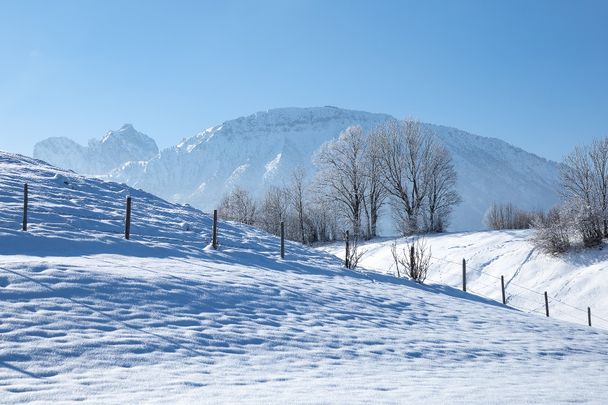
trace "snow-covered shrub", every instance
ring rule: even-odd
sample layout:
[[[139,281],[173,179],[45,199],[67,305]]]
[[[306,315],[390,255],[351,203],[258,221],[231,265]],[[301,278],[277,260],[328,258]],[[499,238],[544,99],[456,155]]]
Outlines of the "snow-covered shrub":
[[[545,215],[538,215],[533,222],[534,233],[533,240],[534,245],[549,254],[559,254],[568,250],[571,246],[570,237],[571,228],[568,224],[567,216],[562,208],[553,208]]]

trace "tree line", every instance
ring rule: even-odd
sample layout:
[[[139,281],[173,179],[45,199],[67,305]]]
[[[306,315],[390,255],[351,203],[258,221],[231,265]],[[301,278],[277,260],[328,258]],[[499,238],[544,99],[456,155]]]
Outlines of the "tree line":
[[[223,197],[218,211],[222,218],[257,226],[271,233],[278,234],[281,220],[285,223],[286,238],[304,243],[330,241],[342,238],[347,229],[355,240],[372,238],[378,235],[378,223],[386,208],[389,209],[395,229],[404,236],[429,232],[443,232],[448,225],[451,211],[462,200],[455,189],[456,175],[451,156],[432,131],[415,120],[388,121],[368,132],[359,126],[349,127],[336,138],[324,143],[312,157],[317,173],[309,180],[303,169],[296,169],[284,185],[268,187],[262,199],[258,202],[244,189],[237,187]]]
[[[509,203],[492,205],[486,215],[486,224],[492,229],[519,229],[532,228],[534,232],[533,241],[536,246],[549,253],[556,254],[565,252],[573,246],[592,247],[599,246],[608,235],[608,138],[594,139],[590,145],[578,146],[562,160],[560,167],[560,180],[559,189],[561,202],[547,211],[530,212],[518,208]]]

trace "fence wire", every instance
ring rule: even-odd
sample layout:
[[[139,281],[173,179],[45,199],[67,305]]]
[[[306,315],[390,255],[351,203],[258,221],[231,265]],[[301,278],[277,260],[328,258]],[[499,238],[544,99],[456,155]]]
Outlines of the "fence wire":
[[[540,292],[505,278],[505,291],[506,305],[525,312],[545,314],[544,292]],[[474,279],[467,279],[467,291],[487,299],[496,300],[478,290],[479,285],[487,290],[496,289],[497,294],[501,294],[501,278],[489,273],[482,268],[472,266],[465,261],[467,275],[472,273],[479,276]],[[576,323],[582,323],[587,324],[588,309],[579,307],[565,302],[554,296],[548,294],[549,314],[557,314],[559,318],[566,318]],[[432,259],[441,263],[462,267],[463,263],[435,256],[431,256]],[[591,317],[593,327],[596,321],[602,321],[608,328],[608,319],[597,315],[592,312]],[[566,307],[581,313],[581,318],[574,317],[571,312],[562,310],[560,306]],[[490,284],[482,280],[483,275],[496,280],[496,284]],[[541,299],[541,302],[531,299],[523,294],[533,294]],[[429,278],[430,281],[446,284],[443,280],[443,273],[440,280],[433,279]],[[525,306],[518,305],[513,302],[522,302],[526,304]],[[473,283],[477,286],[473,290],[469,283]],[[462,283],[461,285],[451,287],[462,288]],[[511,291],[515,289],[515,294]]]

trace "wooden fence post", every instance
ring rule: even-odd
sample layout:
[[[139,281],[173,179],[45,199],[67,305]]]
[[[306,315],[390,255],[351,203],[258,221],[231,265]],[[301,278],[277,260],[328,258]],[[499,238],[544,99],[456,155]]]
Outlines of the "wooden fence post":
[[[463,257],[462,264],[462,288],[465,293],[466,291],[466,261]]]
[[[131,196],[128,196],[126,200],[126,207],[125,228],[125,239],[128,240],[130,239],[131,213],[132,201]]]
[[[413,244],[410,248],[410,276],[411,276],[417,273],[415,270],[416,269],[415,254],[415,248]]]
[[[212,247],[213,249],[217,249],[217,219],[218,221],[217,209],[215,209],[213,214],[213,218],[212,237]]]
[[[592,327],[591,316],[591,310],[589,306],[588,308],[588,326]]]
[[[22,229],[23,231],[27,231],[28,219],[28,185],[26,182],[24,185],[23,194],[24,192],[23,201],[23,214]]]
[[[349,258],[350,254],[349,237],[349,232],[347,229],[346,233],[345,248],[345,267],[349,268]]]
[[[284,236],[285,238],[284,229],[284,221],[281,221],[280,224],[280,234],[281,240],[280,251],[280,255],[281,259],[284,259],[285,253],[285,243]]]
[[[506,299],[505,290],[504,277],[505,276],[501,275],[501,281],[502,299],[503,305],[506,305]]]
[[[548,296],[546,290],[544,293],[545,300],[546,316],[549,317],[549,313]]]

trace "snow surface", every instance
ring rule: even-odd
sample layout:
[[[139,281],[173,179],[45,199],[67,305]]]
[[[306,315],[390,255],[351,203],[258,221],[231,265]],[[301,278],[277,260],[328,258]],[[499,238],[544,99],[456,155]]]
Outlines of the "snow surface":
[[[429,235],[424,238],[431,252],[432,258],[427,282],[448,285],[458,289],[462,288],[462,259],[466,259],[467,279],[467,288],[470,292],[502,302],[501,284],[500,277],[504,276],[507,305],[545,316],[544,291],[548,291],[550,316],[568,321],[588,325],[587,307],[592,307],[592,326],[608,330],[608,297],[605,293],[608,289],[608,250],[603,247],[590,250],[573,250],[562,256],[547,255],[531,244],[532,230],[511,230]],[[387,274],[395,274],[391,247],[393,240],[386,240],[367,242],[361,248],[365,253],[360,263],[366,268]],[[341,244],[324,246],[320,249],[343,257],[344,249]],[[411,242],[410,238],[397,239],[398,252]]]
[[[293,403],[505,403],[606,403],[608,387],[603,381],[608,368],[608,332],[517,311],[443,285],[422,286],[373,271],[344,269],[336,256],[288,242],[286,259],[278,259],[278,239],[250,227],[220,222],[220,250],[209,249],[210,217],[192,208],[170,204],[152,195],[118,184],[88,179],[25,157],[0,152],[0,396],[2,403],[87,401],[97,403],[196,403],[200,402]],[[28,233],[20,231],[22,182],[27,181],[31,189],[30,224]],[[133,196],[133,233],[130,242],[121,238],[124,196]]]
[[[350,125],[360,125],[367,130],[394,118],[388,115],[342,109],[334,107],[316,107],[312,108],[286,108],[274,109],[229,121],[208,129],[170,148],[154,154],[145,162],[126,162],[121,158],[105,173],[110,179],[141,188],[174,202],[187,203],[206,210],[216,208],[223,195],[237,185],[251,192],[260,199],[268,185],[281,185],[288,181],[295,167],[302,167],[311,178],[315,170],[312,161],[313,154],[323,143],[335,138]],[[454,212],[451,230],[478,230],[484,228],[482,220],[487,209],[494,202],[512,202],[523,209],[545,209],[557,204],[558,165],[496,139],[477,136],[453,128],[423,123],[427,129],[432,130],[451,152],[458,175],[457,188],[464,201]],[[61,141],[50,139],[41,143],[53,154],[41,153],[41,144],[36,145],[35,156],[57,165],[84,173],[80,168],[89,163],[73,163],[76,154]],[[97,152],[109,160],[121,157],[113,149]],[[141,141],[135,140],[126,144],[138,145]],[[383,232],[393,232],[390,227]]]

